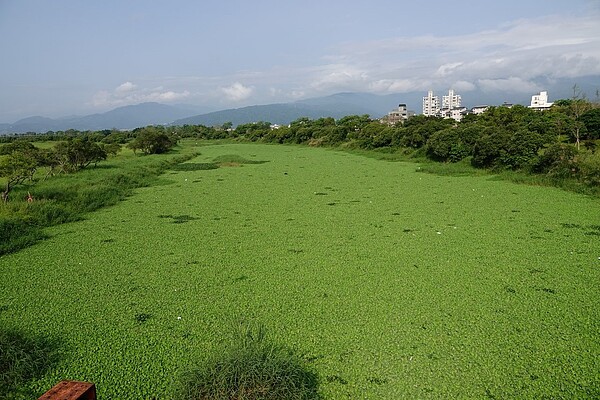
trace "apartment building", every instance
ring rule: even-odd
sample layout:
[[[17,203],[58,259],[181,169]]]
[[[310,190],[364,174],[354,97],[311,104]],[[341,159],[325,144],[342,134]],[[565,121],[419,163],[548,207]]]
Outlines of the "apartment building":
[[[449,89],[448,95],[442,97],[442,109],[450,110],[456,108],[460,108],[462,100],[460,95],[456,94],[455,93],[453,89]]]
[[[440,112],[440,103],[439,96],[435,96],[433,90],[429,90],[427,96],[423,98],[423,115],[428,116],[438,116]]]

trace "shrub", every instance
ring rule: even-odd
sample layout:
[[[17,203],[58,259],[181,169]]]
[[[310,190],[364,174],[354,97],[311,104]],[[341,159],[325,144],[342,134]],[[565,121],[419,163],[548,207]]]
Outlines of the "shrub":
[[[460,133],[457,129],[449,128],[434,133],[428,140],[426,146],[427,156],[432,159],[438,161],[444,161],[457,162],[468,156],[469,156],[471,150],[468,145],[463,142],[460,136]]]
[[[300,400],[319,399],[317,375],[308,368],[305,362],[285,347],[274,343],[268,340],[264,327],[242,325],[229,345],[210,356],[207,363],[188,372],[184,377],[177,398],[188,400],[236,400],[281,399]]]
[[[479,138],[476,142],[473,149],[473,154],[472,165],[479,168],[488,168],[497,166],[499,157],[506,151],[510,141],[510,134],[500,130],[496,130]]]
[[[533,167],[533,172],[547,174],[550,176],[558,178],[566,178],[575,176],[578,168],[576,160],[578,153],[577,149],[574,146],[566,144],[557,143],[548,147],[539,158],[537,162]]]
[[[501,154],[498,160],[503,167],[509,169],[523,169],[529,166],[537,160],[537,154],[543,143],[542,137],[536,132],[532,132],[528,130],[522,129],[514,132],[511,137],[505,150]]]
[[[176,138],[168,134],[162,129],[150,126],[148,127],[137,130],[135,139],[128,144],[128,147],[135,151],[140,150],[145,154],[161,154],[170,151],[177,143]]]
[[[600,187],[600,154],[590,154],[588,153],[583,156],[578,164],[579,170],[579,180],[584,184],[591,187]]]

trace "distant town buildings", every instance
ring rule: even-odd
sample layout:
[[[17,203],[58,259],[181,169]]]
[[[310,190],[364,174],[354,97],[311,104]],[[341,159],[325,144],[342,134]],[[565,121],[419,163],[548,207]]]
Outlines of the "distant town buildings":
[[[543,110],[547,109],[551,107],[553,103],[552,102],[548,102],[548,92],[546,91],[541,91],[538,95],[533,95],[531,99],[531,103],[529,107],[530,108],[537,110]]]
[[[399,122],[402,122],[408,119],[409,117],[414,115],[414,112],[408,110],[406,104],[399,104],[397,109],[390,112],[388,114],[385,118],[384,116],[385,122],[393,125]]]
[[[433,116],[456,119],[454,120],[459,121],[469,112],[465,107],[462,107],[462,99],[460,95],[455,93],[453,89],[449,89],[448,95],[442,96],[442,108],[439,107],[439,97],[435,95],[432,90],[428,91],[428,95],[423,98],[423,115],[428,116]]]
[[[474,107],[470,110],[462,106],[462,97],[451,88],[446,95],[442,96],[442,100],[440,104],[440,97],[436,95],[433,90],[429,90],[426,96],[423,97],[423,110],[422,114],[425,116],[451,118],[459,123],[465,115],[470,114],[478,115],[483,113],[491,107],[487,105],[479,105]],[[407,110],[406,104],[399,104],[398,109],[391,112],[380,121],[394,124],[405,121],[415,113]],[[532,96],[529,108],[537,110],[545,110],[550,108],[553,103],[548,101],[548,91],[543,91],[538,94]],[[505,102],[498,107],[503,107],[512,108],[513,104]]]

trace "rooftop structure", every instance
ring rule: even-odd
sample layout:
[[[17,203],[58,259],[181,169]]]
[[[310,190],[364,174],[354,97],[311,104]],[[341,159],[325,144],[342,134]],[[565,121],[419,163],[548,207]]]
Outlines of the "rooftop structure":
[[[386,122],[389,124],[393,125],[397,123],[406,121],[409,117],[414,116],[414,112],[407,110],[407,105],[403,103],[399,104],[397,109],[390,112],[382,120],[382,122]]]
[[[471,111],[472,114],[478,115],[483,113],[489,109],[489,106],[487,105],[479,105],[472,108]]]
[[[547,109],[551,107],[553,103],[552,102],[548,102],[548,92],[546,91],[541,91],[538,95],[533,95],[531,99],[531,103],[529,107],[530,108],[537,110],[543,110]]]

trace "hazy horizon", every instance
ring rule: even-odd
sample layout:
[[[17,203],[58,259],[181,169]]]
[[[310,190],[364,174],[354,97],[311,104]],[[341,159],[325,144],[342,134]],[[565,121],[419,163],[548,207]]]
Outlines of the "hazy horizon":
[[[600,4],[591,0],[518,2],[514,0],[487,3],[468,1],[451,4],[437,0],[424,4],[381,0],[357,4],[337,0],[329,2],[306,1],[289,4],[272,0],[242,1],[176,1],[161,3],[107,1],[96,3],[71,0],[33,1],[0,0],[0,50],[3,55],[0,78],[0,121],[9,123],[33,115],[52,117],[101,113],[121,106],[149,102],[168,104],[184,103],[216,110],[250,105],[286,102],[344,92],[359,92],[379,94],[426,92],[430,88],[441,93],[451,87],[466,97],[471,93],[498,93],[508,99],[526,98],[558,81],[598,78],[600,82]]]

